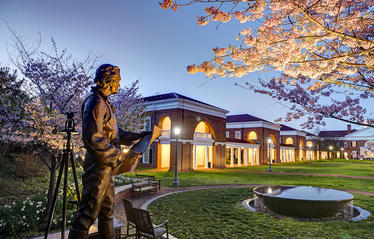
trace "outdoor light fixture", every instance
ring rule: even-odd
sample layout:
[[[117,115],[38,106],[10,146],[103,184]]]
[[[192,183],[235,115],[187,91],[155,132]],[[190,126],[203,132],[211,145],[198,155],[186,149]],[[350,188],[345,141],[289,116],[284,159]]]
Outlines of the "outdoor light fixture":
[[[271,165],[270,150],[270,145],[272,142],[272,140],[269,136],[268,141],[268,153],[269,167],[268,172],[272,172]]]
[[[341,148],[341,151],[345,150],[343,149],[345,148]]]
[[[176,142],[176,147],[175,164],[175,177],[172,184],[177,187],[180,186],[180,183],[178,179],[178,135],[179,135],[181,130],[179,129],[181,128],[176,127],[175,129],[174,127],[174,131]]]
[[[333,149],[333,146],[329,146],[330,151],[334,150]],[[332,152],[329,153],[331,153],[331,157],[330,160],[332,160]],[[330,155],[329,154],[329,156],[330,156]]]

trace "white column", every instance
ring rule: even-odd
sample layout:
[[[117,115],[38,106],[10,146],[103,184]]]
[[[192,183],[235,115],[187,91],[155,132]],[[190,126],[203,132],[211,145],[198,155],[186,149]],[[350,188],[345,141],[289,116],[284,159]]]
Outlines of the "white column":
[[[213,146],[209,146],[208,149],[209,147],[209,162],[211,162],[211,167],[213,168],[214,167],[213,164]]]
[[[248,153],[249,149],[248,148],[244,148],[244,162],[245,166],[248,166]]]
[[[241,147],[238,147],[238,166],[241,166]]]
[[[259,156],[259,152],[258,148],[255,148],[254,151],[253,155],[254,153],[254,161],[257,166],[259,163],[259,159],[258,154]]]
[[[248,151],[248,160],[251,164],[252,166],[253,164],[253,148],[249,148]]]
[[[208,146],[205,146],[205,168],[208,168],[209,152]]]
[[[197,146],[195,145],[193,145],[193,168],[196,169],[197,167],[197,154],[196,156],[197,152]]]
[[[232,146],[230,149],[230,166],[233,167],[234,165],[234,149]]]

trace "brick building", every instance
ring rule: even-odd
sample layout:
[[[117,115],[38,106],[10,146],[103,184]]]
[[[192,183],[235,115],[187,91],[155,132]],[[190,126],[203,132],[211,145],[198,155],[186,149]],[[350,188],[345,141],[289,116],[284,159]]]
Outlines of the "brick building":
[[[176,153],[178,160],[178,171],[187,171],[208,168],[216,168],[235,167],[264,164],[268,164],[270,159],[272,163],[280,163],[331,158],[374,158],[374,128],[364,128],[360,130],[352,130],[349,124],[346,130],[322,131],[316,135],[284,125],[279,125],[249,114],[227,115],[229,111],[176,93],[169,93],[144,98],[144,104],[149,115],[145,123],[145,130],[151,130],[154,124],[162,127],[162,134],[145,153],[140,163],[141,167],[147,167],[168,170],[175,170]],[[181,131],[178,135],[175,131],[176,127]]]
[[[153,125],[159,125],[162,129],[162,135],[151,146],[144,156],[141,162],[141,166],[162,169],[168,169],[173,170],[175,166],[176,153],[178,153],[178,170],[183,171],[187,171],[195,169],[212,167],[217,168],[225,168],[225,141],[226,115],[228,111],[196,100],[176,93],[170,93],[143,98],[149,116],[146,120],[146,124],[145,128],[148,130],[152,129]],[[178,136],[174,130],[180,128],[180,133]],[[178,146],[175,145],[178,137]]]

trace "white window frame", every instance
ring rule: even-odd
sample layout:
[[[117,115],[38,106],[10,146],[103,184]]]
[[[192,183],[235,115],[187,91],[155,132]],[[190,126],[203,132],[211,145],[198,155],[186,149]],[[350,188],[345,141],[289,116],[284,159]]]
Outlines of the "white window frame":
[[[229,138],[230,136],[230,132],[228,131],[226,131],[226,138]]]
[[[235,131],[235,139],[241,139],[241,131]]]
[[[346,141],[345,140],[344,144],[345,149],[348,145]]]
[[[145,164],[149,164],[150,153],[150,149],[148,147],[147,149],[142,156],[142,163]]]

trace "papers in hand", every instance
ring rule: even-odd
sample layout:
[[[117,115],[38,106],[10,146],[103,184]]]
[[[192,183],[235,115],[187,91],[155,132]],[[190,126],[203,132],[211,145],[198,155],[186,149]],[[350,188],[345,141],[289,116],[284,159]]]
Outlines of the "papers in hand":
[[[136,143],[132,146],[128,147],[121,145],[121,151],[124,153],[128,152],[130,149],[143,155],[146,150],[153,142],[156,139],[161,135],[162,129],[156,125],[154,125],[153,131],[145,135],[141,138],[139,142]],[[123,173],[130,171],[130,170],[132,166],[137,164],[137,160],[123,160],[121,164],[115,167],[112,171],[112,175],[115,175]]]

